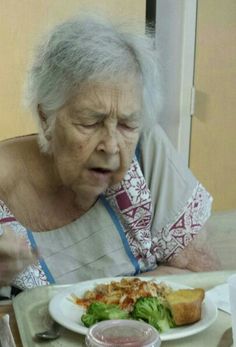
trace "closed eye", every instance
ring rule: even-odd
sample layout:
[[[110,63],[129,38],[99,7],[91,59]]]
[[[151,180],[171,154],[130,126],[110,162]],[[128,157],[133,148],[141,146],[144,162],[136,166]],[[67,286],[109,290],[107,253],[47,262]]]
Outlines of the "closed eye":
[[[82,127],[90,129],[88,128],[96,128],[94,127],[98,126],[99,123],[95,123],[91,124],[81,124]]]
[[[73,125],[78,126],[89,129],[96,128],[94,127],[98,126],[99,123],[97,122],[90,124],[73,123]]]
[[[130,131],[137,130],[138,128],[138,126],[137,125],[133,125],[125,123],[118,123],[118,126],[125,130]]]

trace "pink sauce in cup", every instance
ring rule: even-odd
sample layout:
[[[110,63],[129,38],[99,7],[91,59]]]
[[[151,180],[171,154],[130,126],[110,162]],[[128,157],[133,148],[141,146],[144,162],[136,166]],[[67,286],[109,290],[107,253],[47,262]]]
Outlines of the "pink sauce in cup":
[[[159,347],[161,344],[160,336],[156,329],[149,325],[143,322],[131,320],[108,320],[96,324],[90,328],[86,337],[86,346],[89,347]]]

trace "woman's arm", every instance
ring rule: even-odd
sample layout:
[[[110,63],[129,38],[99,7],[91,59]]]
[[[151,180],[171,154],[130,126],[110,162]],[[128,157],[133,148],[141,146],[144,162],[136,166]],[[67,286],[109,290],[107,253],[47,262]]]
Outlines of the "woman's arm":
[[[181,274],[191,272],[195,272],[214,271],[221,270],[221,266],[220,261],[210,246],[207,241],[207,232],[205,228],[204,228],[195,239],[191,242],[177,255],[172,258],[169,262],[165,264],[161,264],[155,271],[148,272],[143,275],[150,276],[160,275]]]
[[[221,269],[220,261],[214,251],[210,246],[207,239],[207,231],[205,226],[199,233],[193,241],[189,243],[189,245],[182,250],[179,254],[172,258],[168,265],[183,269],[187,269],[191,271],[197,271],[195,272],[206,271],[216,271]]]

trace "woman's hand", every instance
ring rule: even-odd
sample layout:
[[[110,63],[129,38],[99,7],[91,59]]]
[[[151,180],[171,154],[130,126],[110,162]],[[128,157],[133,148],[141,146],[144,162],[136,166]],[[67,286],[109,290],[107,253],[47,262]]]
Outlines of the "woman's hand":
[[[3,234],[0,238],[0,286],[4,286],[10,284],[17,274],[24,270],[28,265],[36,263],[38,259],[38,255],[37,251],[33,251],[28,244],[26,238],[22,236],[17,235],[10,227],[6,226],[1,226],[4,230]]]

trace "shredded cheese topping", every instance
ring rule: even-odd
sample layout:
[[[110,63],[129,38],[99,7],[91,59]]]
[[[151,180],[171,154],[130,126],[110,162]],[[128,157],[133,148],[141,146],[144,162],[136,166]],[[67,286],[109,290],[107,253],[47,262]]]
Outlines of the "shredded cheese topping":
[[[138,298],[151,296],[152,297],[161,297],[164,299],[166,295],[172,291],[170,287],[163,283],[158,284],[154,282],[150,281],[145,281],[138,278],[123,278],[119,281],[113,281],[107,284],[99,284],[92,290],[87,291],[82,298],[72,295],[74,302],[82,307],[87,308],[92,302],[99,301],[108,304],[118,304],[120,308],[128,311],[131,311],[134,305]]]

